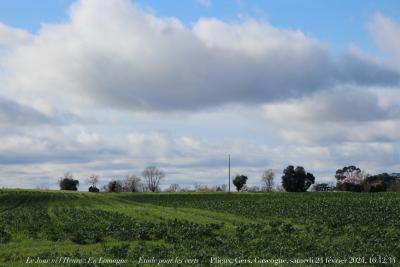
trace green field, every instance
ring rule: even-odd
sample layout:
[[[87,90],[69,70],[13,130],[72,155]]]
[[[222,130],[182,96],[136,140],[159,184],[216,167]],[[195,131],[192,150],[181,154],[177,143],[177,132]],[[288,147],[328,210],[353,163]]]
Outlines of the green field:
[[[158,193],[103,193],[97,194],[76,192],[0,190],[0,266],[36,266],[35,261],[55,261],[51,264],[38,264],[38,266],[56,266],[56,261],[73,261],[84,260],[86,264],[73,263],[69,266],[105,266],[98,264],[100,257],[104,261],[112,260],[115,267],[117,259],[128,261],[124,266],[136,266],[141,258],[146,261],[154,260],[149,266],[157,265],[154,261],[163,260],[165,265],[172,260],[171,266],[176,266],[182,261],[182,267],[197,262],[208,266],[212,257],[217,261],[236,261],[236,266],[253,265],[258,260],[303,260],[311,258],[336,261],[343,260],[349,262],[353,260],[364,264],[393,261],[395,257],[397,266],[400,259],[400,194],[392,193],[241,193]],[[88,264],[90,258],[98,263]],[[338,266],[338,261],[331,266]]]

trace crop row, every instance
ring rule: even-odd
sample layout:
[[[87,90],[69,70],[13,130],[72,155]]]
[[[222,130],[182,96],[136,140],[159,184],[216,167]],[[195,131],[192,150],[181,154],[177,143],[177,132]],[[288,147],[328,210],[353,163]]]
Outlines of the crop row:
[[[254,223],[236,223],[228,231],[223,223],[209,224],[195,223],[184,220],[146,221],[137,221],[134,216],[129,216],[118,210],[102,210],[92,198],[84,198],[75,204],[76,198],[69,194],[35,193],[22,194],[18,197],[0,192],[0,199],[5,201],[0,203],[0,248],[6,248],[9,243],[22,238],[52,241],[57,248],[57,242],[69,242],[75,246],[86,244],[102,244],[102,250],[99,254],[136,260],[140,257],[149,257],[168,258],[172,257],[195,258],[206,263],[210,257],[249,258],[259,257],[268,258],[297,258],[326,256],[339,257],[346,255],[365,257],[370,256],[386,256],[400,258],[400,197],[396,194],[356,194],[350,193],[298,194],[131,194],[112,195],[107,199],[118,203],[119,198],[125,204],[136,205],[140,202],[161,206],[201,209],[254,219]],[[66,252],[48,250],[39,255],[61,256],[72,255]],[[105,200],[108,195],[100,195]]]
[[[323,224],[329,227],[340,227],[350,225],[355,225],[367,227],[400,227],[400,220],[398,220],[400,213],[400,195],[393,193],[368,194],[340,193],[300,193],[296,194],[282,193],[273,193],[271,194],[167,194],[151,195],[147,194],[129,195],[124,195],[120,197],[128,199],[134,202],[144,202],[162,206],[195,208],[234,214],[251,218],[268,220],[271,218],[287,218],[299,224],[311,224],[309,223]]]

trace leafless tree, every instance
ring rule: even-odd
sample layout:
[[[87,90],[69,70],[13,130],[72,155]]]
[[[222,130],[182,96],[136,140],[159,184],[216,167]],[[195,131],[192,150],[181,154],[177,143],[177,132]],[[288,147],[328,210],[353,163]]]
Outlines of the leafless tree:
[[[202,184],[196,183],[195,182],[194,187],[195,192],[216,192],[218,188],[218,186],[209,186],[205,184]]]
[[[179,189],[180,188],[178,184],[171,184],[169,188],[169,191],[172,192],[177,192]]]
[[[228,187],[226,184],[223,184],[221,187],[222,192],[226,192]]]
[[[226,192],[227,187],[226,184],[222,184],[224,185],[219,185],[213,186],[211,191],[214,192]]]
[[[130,192],[138,192],[140,191],[141,183],[141,178],[135,175],[127,175],[123,181],[123,191]]]
[[[274,173],[271,169],[268,169],[263,172],[261,179],[265,186],[265,191],[271,192],[273,187],[274,179],[275,174]]]
[[[195,192],[195,190],[189,186],[185,186],[187,187],[183,187],[179,188],[178,192]]]
[[[111,181],[106,185],[104,189],[105,189],[106,192],[122,192],[122,187],[123,189],[122,182],[117,180],[113,180]]]
[[[92,187],[97,188],[97,184],[99,180],[99,175],[93,174],[87,179],[87,181]]]
[[[68,172],[64,173],[63,177],[60,178],[60,180],[63,179],[73,179],[74,177],[72,173],[71,172]]]
[[[161,180],[165,177],[165,173],[161,170],[154,166],[148,166],[142,173],[142,175],[146,183],[148,190],[152,192],[155,192],[159,190],[159,184]]]

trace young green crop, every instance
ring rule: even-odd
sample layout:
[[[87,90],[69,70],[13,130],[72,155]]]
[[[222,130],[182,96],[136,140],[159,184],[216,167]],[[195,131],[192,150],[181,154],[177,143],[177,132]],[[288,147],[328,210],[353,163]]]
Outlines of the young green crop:
[[[17,191],[3,190],[0,194],[0,265],[22,265],[27,257],[96,257],[103,256],[124,258],[135,264],[141,258],[176,258],[196,259],[201,263],[209,263],[211,257],[248,259],[261,258],[356,257],[396,257],[400,260],[400,195],[393,193],[365,194],[355,193],[281,193],[251,194],[243,193],[233,194],[219,193],[207,194],[144,194],[132,193],[110,194],[105,193],[97,194],[62,192]]]

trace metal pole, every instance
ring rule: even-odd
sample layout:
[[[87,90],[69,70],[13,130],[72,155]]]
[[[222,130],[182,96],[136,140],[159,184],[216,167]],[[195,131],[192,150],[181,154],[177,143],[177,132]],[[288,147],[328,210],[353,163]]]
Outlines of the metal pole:
[[[230,187],[231,181],[230,183],[231,176],[230,172],[231,174],[230,169],[230,153],[228,157],[229,157],[228,163],[229,161],[229,182],[228,189],[229,187],[228,191],[230,192]]]

